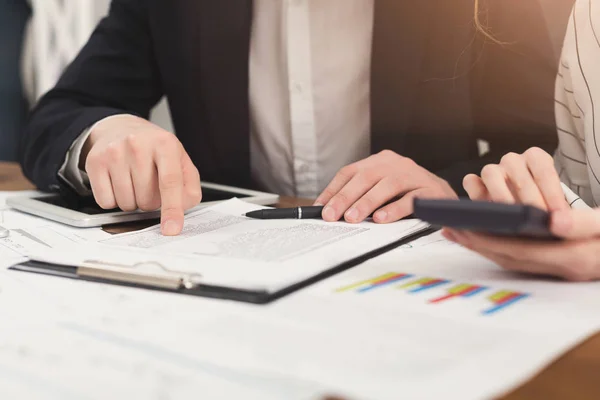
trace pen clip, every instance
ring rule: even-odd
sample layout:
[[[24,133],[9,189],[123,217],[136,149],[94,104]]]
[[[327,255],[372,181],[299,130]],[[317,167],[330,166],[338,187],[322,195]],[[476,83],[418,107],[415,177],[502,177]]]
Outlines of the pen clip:
[[[192,289],[198,286],[201,282],[202,276],[196,273],[187,273],[170,270],[160,263],[153,261],[136,263],[132,265],[110,263],[94,260],[86,260],[77,267],[77,274],[83,277],[128,283],[140,285],[157,287],[174,290],[184,289]]]

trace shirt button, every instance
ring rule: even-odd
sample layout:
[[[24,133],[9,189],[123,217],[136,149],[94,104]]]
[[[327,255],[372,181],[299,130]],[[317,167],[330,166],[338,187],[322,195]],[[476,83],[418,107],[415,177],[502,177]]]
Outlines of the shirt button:
[[[290,90],[291,92],[296,94],[300,94],[303,92],[304,86],[302,83],[294,81],[295,82],[292,82],[290,86]]]
[[[297,171],[300,173],[305,173],[309,172],[310,167],[309,166],[307,163],[301,161],[297,161],[295,167],[296,171]]]

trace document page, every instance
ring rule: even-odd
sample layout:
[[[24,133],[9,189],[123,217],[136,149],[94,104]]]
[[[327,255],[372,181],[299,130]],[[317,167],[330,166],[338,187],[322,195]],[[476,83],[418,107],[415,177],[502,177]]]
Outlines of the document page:
[[[15,393],[46,393],[43,379],[51,375],[56,398],[70,398],[56,392],[57,388],[74,390],[78,394],[98,385],[89,398],[105,398],[108,394],[139,391],[147,396],[163,392],[167,398],[186,397],[200,390],[205,394],[223,393],[224,398],[234,397],[245,390],[255,398],[318,399],[328,395],[351,399],[454,399],[469,400],[497,398],[526,380],[600,327],[597,308],[600,283],[573,284],[508,273],[465,249],[431,236],[351,269],[265,306],[258,306],[12,272],[0,273],[0,300],[0,316],[10,315],[14,306],[39,301],[22,310],[23,323],[12,322],[0,334],[0,373],[15,378],[6,383],[19,386]],[[71,386],[71,376],[78,377]]]
[[[202,273],[207,280],[219,284],[230,284],[235,281],[252,283],[253,288],[261,285],[268,290],[277,289],[324,271],[359,256],[399,240],[428,226],[417,220],[408,220],[386,225],[380,225],[369,222],[354,225],[345,223],[328,223],[321,220],[256,220],[244,217],[244,213],[261,208],[235,199],[217,206],[197,211],[186,216],[183,234],[173,237],[161,236],[159,225],[141,231],[117,235],[99,242],[114,249],[124,248],[157,253],[163,256],[170,255],[173,263],[177,263],[177,256],[185,256],[187,261],[179,270]],[[195,266],[190,266],[190,256]]]
[[[418,240],[265,306],[259,306],[10,271],[0,271],[0,318],[6,322],[0,332],[0,374],[11,378],[0,381],[0,392],[10,394],[7,398],[104,399],[128,393],[135,397],[178,398],[204,394],[207,398],[320,399],[328,395],[351,399],[451,399],[472,400],[496,398],[518,386],[599,328],[599,283],[569,283],[507,272],[482,258],[434,234]],[[129,247],[115,255],[124,262],[133,249]]]

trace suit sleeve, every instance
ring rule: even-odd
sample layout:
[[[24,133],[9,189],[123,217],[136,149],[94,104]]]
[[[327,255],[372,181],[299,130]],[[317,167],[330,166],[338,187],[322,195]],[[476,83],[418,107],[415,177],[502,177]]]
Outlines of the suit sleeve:
[[[159,100],[163,93],[157,66],[152,47],[152,41],[148,23],[147,1],[143,0],[113,0],[108,16],[101,21],[80,53],[64,72],[56,86],[42,97],[31,113],[21,139],[20,158],[25,175],[42,190],[56,191],[68,187],[59,177],[58,173],[73,142],[88,128],[101,119],[113,115],[126,113],[148,118],[151,109]]]
[[[491,163],[498,163],[503,155],[509,152],[521,153],[530,147],[537,146],[552,154],[557,145],[554,113],[554,87],[558,62],[539,0],[491,0],[483,3],[481,18],[498,44],[487,38],[481,33],[477,33],[478,39],[473,47],[473,57],[474,63],[471,82],[471,90],[474,139],[480,139],[489,143],[489,153],[479,158],[457,164],[443,171],[438,171],[438,175],[445,179],[462,195],[466,194],[462,188],[462,179],[469,173],[479,174],[484,165]]]

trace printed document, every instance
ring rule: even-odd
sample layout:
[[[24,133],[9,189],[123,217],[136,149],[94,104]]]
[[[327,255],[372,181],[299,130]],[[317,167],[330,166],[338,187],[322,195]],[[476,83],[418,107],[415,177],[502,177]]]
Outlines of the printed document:
[[[11,378],[0,382],[0,392],[5,384],[13,398],[84,398],[99,399],[137,392],[144,397],[180,398],[194,396],[200,391],[209,398],[235,398],[246,392],[250,398],[320,399],[328,395],[350,399],[492,399],[510,391],[600,328],[597,306],[600,283],[573,284],[512,274],[434,234],[391,252],[265,306],[259,306],[8,271],[0,274],[0,317],[7,322],[0,334],[0,373]]]
[[[180,236],[166,237],[161,235],[159,225],[141,231],[117,235],[88,246],[83,246],[66,254],[59,252],[44,252],[43,258],[53,262],[78,264],[85,260],[133,264],[147,262],[158,262],[166,269],[181,272],[201,274],[203,284],[273,292],[309,278],[369,252],[379,249],[426,228],[428,225],[418,220],[407,220],[392,224],[382,225],[369,222],[353,225],[345,223],[328,223],[321,220],[256,220],[244,217],[243,214],[261,207],[234,199],[213,207],[196,211],[186,216],[184,231]]]

